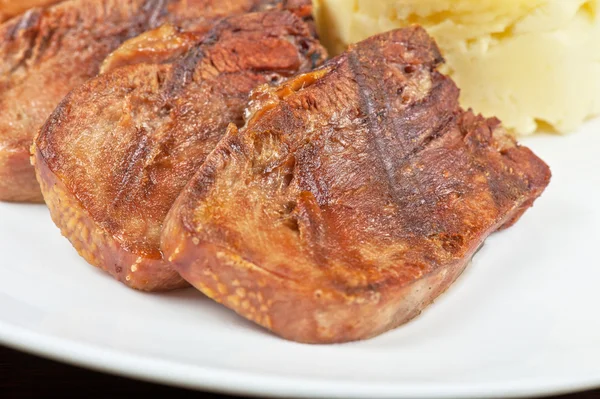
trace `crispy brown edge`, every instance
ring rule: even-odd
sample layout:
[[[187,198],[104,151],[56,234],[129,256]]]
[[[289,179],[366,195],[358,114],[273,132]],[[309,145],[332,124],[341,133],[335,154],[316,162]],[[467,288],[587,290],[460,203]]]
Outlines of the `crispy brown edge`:
[[[468,265],[471,258],[487,237],[496,230],[510,226],[526,211],[541,194],[549,182],[550,174],[548,167],[527,148],[517,145],[506,151],[505,155],[526,165],[532,172],[530,184],[530,195],[523,195],[504,216],[500,219],[467,248],[464,256],[417,279],[400,286],[394,281],[389,279],[378,283],[375,287],[366,287],[359,291],[348,292],[320,287],[307,281],[296,282],[271,273],[246,259],[208,241],[200,240],[195,234],[194,225],[190,221],[194,212],[189,209],[188,190],[194,190],[191,184],[183,191],[167,217],[162,234],[161,247],[165,256],[187,281],[208,296],[245,317],[287,339],[305,343],[338,343],[366,339],[402,325],[418,315],[451,285]],[[500,122],[462,112],[471,122],[457,121],[460,128],[468,128],[483,123],[490,131],[502,135],[507,133],[499,128]],[[237,130],[233,129],[221,142],[217,150],[227,148],[228,142],[236,140]],[[495,146],[499,143],[488,143]]]
[[[165,291],[189,286],[174,269],[170,264],[162,259],[153,259],[130,252],[123,248],[117,240],[94,222],[92,218],[75,197],[48,167],[39,149],[34,143],[32,163],[35,167],[36,175],[54,223],[60,228],[62,235],[69,240],[80,255],[89,263],[111,274],[114,278],[132,288],[144,291]],[[152,284],[144,275],[148,273],[153,276]],[[161,278],[155,280],[156,273],[162,274]]]
[[[516,203],[513,209],[466,251],[465,257],[455,261],[403,286],[397,286],[394,281],[386,280],[374,287],[351,292],[345,292],[283,278],[268,271],[242,257],[214,244],[200,241],[182,213],[186,204],[184,190],[167,217],[163,231],[161,245],[164,255],[188,282],[209,297],[248,319],[284,338],[302,343],[319,344],[341,343],[371,338],[406,323],[417,316],[451,285],[469,264],[471,258],[487,236],[500,228],[508,221],[515,220],[522,213],[528,199],[524,198],[522,203]]]
[[[29,152],[20,148],[6,148],[0,150],[0,201],[15,202],[20,202],[43,203],[44,200],[35,176],[35,171],[31,166],[29,160],[30,156]],[[20,188],[15,191],[15,187]]]

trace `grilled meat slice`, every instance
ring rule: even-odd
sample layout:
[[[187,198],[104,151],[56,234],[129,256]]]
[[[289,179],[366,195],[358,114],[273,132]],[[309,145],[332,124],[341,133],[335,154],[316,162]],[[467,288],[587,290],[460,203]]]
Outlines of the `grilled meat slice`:
[[[176,288],[186,284],[162,258],[159,243],[163,220],[180,191],[223,135],[230,121],[242,123],[243,113],[250,91],[259,84],[277,82],[300,71],[308,71],[325,60],[325,52],[302,19],[287,11],[271,11],[226,18],[183,55],[172,63],[131,65],[115,69],[92,79],[68,95],[55,111],[41,130],[34,145],[34,162],[45,199],[54,221],[83,257],[90,263],[107,271],[117,279],[134,288],[151,291]]]
[[[41,201],[42,197],[33,170],[29,162],[29,151],[34,136],[50,114],[68,92],[97,74],[104,58],[126,40],[165,23],[170,23],[199,32],[207,31],[218,18],[280,4],[280,0],[69,0],[45,9],[35,8],[18,17],[0,25],[0,117],[0,200],[17,201]]]
[[[275,88],[263,88],[253,93],[247,125],[239,130],[233,126],[180,195],[165,221],[161,245],[164,255],[185,279],[208,296],[284,338],[307,343],[330,343],[366,339],[395,327],[415,317],[457,278],[487,235],[517,220],[549,184],[550,172],[546,164],[526,148],[518,145],[496,119],[487,119],[459,109],[457,86],[434,69],[442,60],[436,46],[423,29],[416,27],[375,36],[354,46],[319,69],[297,77]]]
[[[166,24],[160,27],[146,32],[125,42],[104,60],[100,69],[100,73],[104,73],[114,68],[126,65],[141,63],[161,63],[170,62],[188,50],[205,32],[205,24],[201,23],[196,27],[189,23],[185,30],[171,24]],[[287,10],[304,19],[310,28],[314,36],[316,36],[316,30],[312,16],[312,9],[311,0],[306,0],[268,1],[264,0],[254,9],[259,10]]]

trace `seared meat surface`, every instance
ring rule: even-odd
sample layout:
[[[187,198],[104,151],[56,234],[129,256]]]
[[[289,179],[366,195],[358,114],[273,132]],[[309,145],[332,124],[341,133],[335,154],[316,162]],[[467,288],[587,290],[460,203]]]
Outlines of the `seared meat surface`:
[[[206,30],[206,24],[201,22],[194,25],[194,21],[188,21],[186,29],[170,24],[163,25],[126,41],[103,61],[100,69],[100,73],[125,65],[140,63],[159,63],[170,62],[184,53],[193,46]],[[311,30],[313,35],[316,36],[316,30],[312,16],[311,0],[265,0],[257,2],[256,10],[287,10],[304,19]]]
[[[551,179],[548,166],[527,148],[518,145],[496,119],[488,119],[460,109],[456,84],[435,70],[442,61],[439,50],[423,29],[416,27],[382,34],[361,42],[315,71],[296,77],[275,88],[264,87],[253,93],[246,126],[238,130],[234,125],[183,191],[168,215],[162,235],[162,252],[184,278],[208,296],[284,338],[309,343],[329,343],[365,339],[395,327],[415,317],[458,277],[488,235],[515,222],[543,191]]]
[[[18,15],[26,11],[31,8],[47,6],[61,1],[63,0],[0,0],[0,23],[8,19]]]
[[[226,18],[178,58],[167,63],[130,65],[113,69],[87,82],[65,98],[41,130],[34,146],[34,161],[44,196],[54,221],[84,258],[133,288],[152,291],[176,288],[186,284],[162,258],[159,243],[163,220],[178,194],[222,136],[231,121],[241,125],[250,90],[261,84],[281,82],[285,78],[323,64],[326,54],[303,19],[288,11],[268,11]]]
[[[71,0],[44,9],[35,8],[0,25],[0,143],[0,200],[17,201],[41,201],[42,197],[32,168],[29,162],[29,150],[34,136],[53,110],[68,92],[97,74],[104,58],[126,40],[165,23],[172,23],[186,29],[203,32],[211,28],[216,19],[229,15],[238,14],[279,4],[280,0]]]
[[[184,54],[199,41],[203,34],[191,31],[183,30],[171,24],[165,24],[158,28],[145,32],[140,35],[125,42],[105,59],[100,68],[100,73],[104,73],[123,66],[144,63],[156,64],[161,63],[168,63],[173,61]]]

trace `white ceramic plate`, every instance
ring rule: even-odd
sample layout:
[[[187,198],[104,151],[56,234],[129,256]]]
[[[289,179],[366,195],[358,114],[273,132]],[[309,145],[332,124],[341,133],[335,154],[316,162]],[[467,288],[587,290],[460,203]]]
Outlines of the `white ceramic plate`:
[[[0,343],[61,360],[124,375],[181,386],[263,396],[326,397],[465,397],[516,396],[555,393],[600,386],[600,137],[600,120],[593,121],[571,137],[539,136],[523,140],[551,165],[554,177],[545,194],[515,227],[490,237],[469,268],[450,290],[413,322],[367,342],[328,346],[310,346],[287,342],[273,336],[192,290],[156,295],[139,293],[128,289],[83,262],[54,226],[44,206],[0,204]]]

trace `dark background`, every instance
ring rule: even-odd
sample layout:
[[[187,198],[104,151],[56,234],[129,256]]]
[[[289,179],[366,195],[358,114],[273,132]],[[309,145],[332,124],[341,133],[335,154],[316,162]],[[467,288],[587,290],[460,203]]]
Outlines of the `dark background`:
[[[184,390],[137,381],[90,371],[44,359],[19,352],[0,346],[0,398],[4,399],[23,398],[45,398],[49,397],[68,398],[72,397],[81,398],[105,398],[109,399],[125,397],[133,399],[143,396],[153,396],[173,398],[195,398],[228,399],[233,397]],[[563,399],[595,399],[600,398],[600,388],[599,390],[557,397]]]

